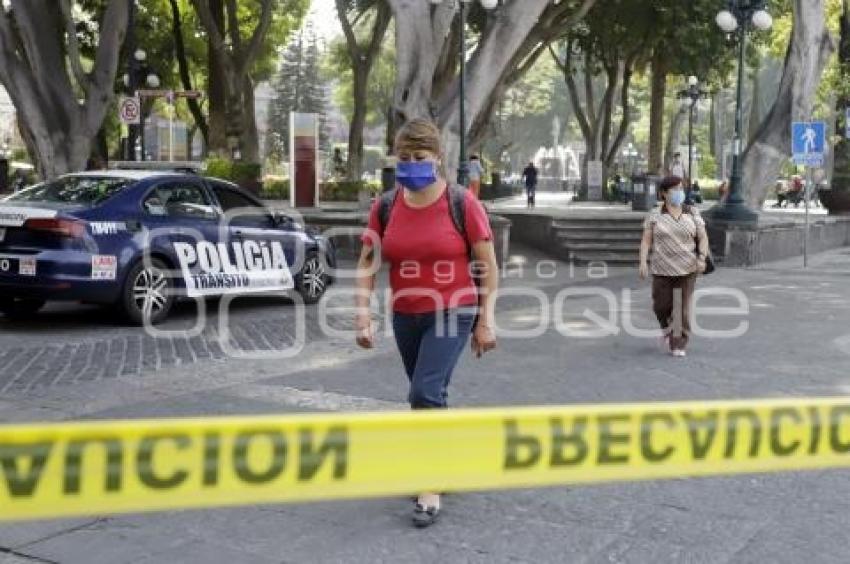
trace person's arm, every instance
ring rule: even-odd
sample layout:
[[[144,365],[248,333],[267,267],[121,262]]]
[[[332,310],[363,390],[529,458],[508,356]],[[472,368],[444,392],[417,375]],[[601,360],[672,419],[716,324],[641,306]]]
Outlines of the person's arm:
[[[705,271],[707,258],[710,252],[709,240],[704,222],[700,221],[697,224],[698,237],[697,238],[698,269],[700,273]]]
[[[642,279],[648,277],[648,263],[650,250],[652,246],[652,227],[650,223],[646,221],[640,246],[639,261],[640,261],[639,268],[639,275]]]
[[[356,286],[355,303],[356,312],[355,317],[355,327],[357,334],[357,344],[364,348],[374,348],[374,333],[370,310],[371,298],[375,285],[375,250],[373,246],[364,243],[358,262],[355,285]]]
[[[489,240],[483,240],[473,245],[473,255],[480,272],[479,301],[479,317],[473,332],[472,345],[473,350],[478,357],[496,347],[495,324],[495,299],[498,288],[499,278],[499,273],[493,241]]]
[[[373,206],[370,212],[366,229],[361,237],[362,247],[355,278],[355,326],[357,343],[364,348],[372,348],[374,344],[374,333],[371,315],[371,298],[374,291],[376,274],[377,270],[380,266],[378,254],[380,250],[383,230],[380,219],[381,200],[379,199]]]

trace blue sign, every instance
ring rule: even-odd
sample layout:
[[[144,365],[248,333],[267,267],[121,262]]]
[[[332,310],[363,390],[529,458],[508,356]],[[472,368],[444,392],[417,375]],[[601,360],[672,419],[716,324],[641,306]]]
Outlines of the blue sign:
[[[826,146],[826,126],[825,122],[794,122],[792,125],[792,147],[793,159],[796,164],[813,167],[818,167],[823,165]]]

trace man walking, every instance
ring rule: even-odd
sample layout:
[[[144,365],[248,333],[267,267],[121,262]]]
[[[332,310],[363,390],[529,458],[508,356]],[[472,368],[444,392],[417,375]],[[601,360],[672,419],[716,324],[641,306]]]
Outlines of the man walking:
[[[472,155],[470,159],[468,175],[469,173],[469,189],[477,199],[480,199],[480,195],[481,183],[484,171],[478,155]]]
[[[538,171],[532,160],[524,170],[522,176],[524,180],[527,193],[527,207],[530,209],[535,207],[535,202],[536,190],[538,175]]]
[[[681,153],[676,152],[673,159],[668,172],[670,176],[675,176],[684,179],[686,174],[684,166],[681,159]]]

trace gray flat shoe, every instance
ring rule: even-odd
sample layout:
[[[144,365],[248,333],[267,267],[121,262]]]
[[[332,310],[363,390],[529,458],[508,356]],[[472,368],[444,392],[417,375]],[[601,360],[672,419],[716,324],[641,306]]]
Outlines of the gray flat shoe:
[[[412,517],[413,523],[417,528],[425,528],[431,526],[437,521],[440,511],[439,507],[426,507],[418,503],[416,503]]]

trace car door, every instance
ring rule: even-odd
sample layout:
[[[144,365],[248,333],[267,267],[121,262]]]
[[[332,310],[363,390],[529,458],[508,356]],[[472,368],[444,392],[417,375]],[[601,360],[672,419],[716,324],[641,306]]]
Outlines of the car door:
[[[236,262],[244,268],[251,280],[251,287],[257,291],[287,291],[294,287],[293,274],[291,267],[298,264],[297,248],[294,234],[280,226],[275,218],[265,206],[233,187],[223,182],[209,181],[209,185],[222,213],[222,237],[226,231],[230,239],[228,247]]]
[[[149,247],[174,258],[179,271],[174,275],[181,280],[189,297],[198,297],[208,295],[218,295],[225,284],[220,275],[226,273],[218,244],[220,240],[219,213],[203,183],[193,178],[163,180],[157,183],[147,192],[142,201],[143,222],[150,235]]]

